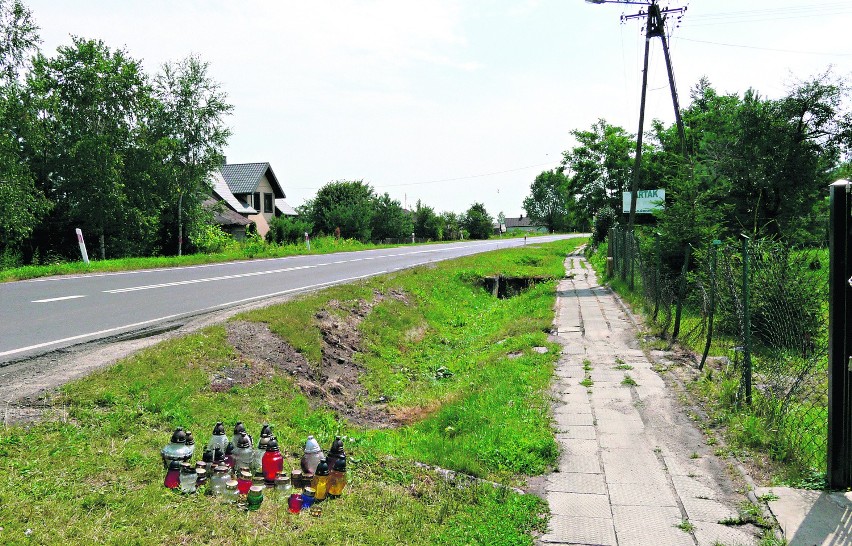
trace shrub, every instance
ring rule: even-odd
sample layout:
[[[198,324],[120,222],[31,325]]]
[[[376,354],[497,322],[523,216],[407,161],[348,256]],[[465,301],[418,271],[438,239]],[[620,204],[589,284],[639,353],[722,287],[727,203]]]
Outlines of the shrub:
[[[610,229],[616,225],[618,216],[616,211],[611,208],[604,208],[595,217],[591,243],[594,247],[605,240],[608,234]]]
[[[280,216],[272,219],[269,223],[270,230],[266,235],[266,242],[282,244],[293,244],[303,241],[305,233],[311,233],[313,229],[312,223],[297,217]]]

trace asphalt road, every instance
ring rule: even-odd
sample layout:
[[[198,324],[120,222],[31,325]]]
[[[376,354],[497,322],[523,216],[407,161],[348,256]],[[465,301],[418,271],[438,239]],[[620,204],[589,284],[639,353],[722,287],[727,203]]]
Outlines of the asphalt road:
[[[47,278],[0,284],[0,364],[32,357],[69,346],[128,334],[187,319],[191,317],[249,303],[317,289],[441,260],[525,244],[523,238],[413,246],[333,254],[266,259],[187,267]],[[577,235],[559,235],[531,238],[528,244],[568,238]]]

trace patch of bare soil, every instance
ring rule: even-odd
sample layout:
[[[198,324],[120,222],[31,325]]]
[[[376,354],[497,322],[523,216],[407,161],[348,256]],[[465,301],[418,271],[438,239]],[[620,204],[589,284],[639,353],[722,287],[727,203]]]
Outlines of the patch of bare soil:
[[[318,365],[311,363],[284,340],[269,330],[266,324],[242,321],[233,321],[226,324],[228,339],[243,360],[249,361],[250,365],[222,370],[214,375],[210,386],[216,390],[225,390],[234,385],[248,385],[275,371],[288,373],[302,393],[310,399],[314,407],[328,407],[355,424],[377,428],[386,428],[400,425],[401,421],[389,412],[383,403],[365,400],[366,393],[360,383],[360,377],[364,370],[357,362],[356,355],[361,351],[361,337],[358,326],[385,296],[377,292],[371,301],[362,300],[344,305],[340,301],[332,300],[314,316],[322,336],[321,361]],[[390,296],[407,303],[404,293],[393,292]]]

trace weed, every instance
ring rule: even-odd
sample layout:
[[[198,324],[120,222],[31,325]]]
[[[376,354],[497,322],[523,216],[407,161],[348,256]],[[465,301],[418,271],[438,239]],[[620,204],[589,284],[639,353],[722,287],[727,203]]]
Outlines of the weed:
[[[767,503],[773,501],[779,500],[779,497],[777,495],[770,491],[770,492],[763,495],[758,496],[757,498],[762,502]]]
[[[698,452],[694,451],[690,456],[691,459],[697,459],[701,457],[701,456]]]
[[[593,368],[589,359],[584,359],[583,362],[583,370],[588,372],[592,370]]]
[[[621,382],[622,385],[627,386],[637,386],[638,384],[630,375],[626,374],[625,374],[623,379]]]
[[[626,371],[635,369],[631,365],[622,363],[614,367],[614,369],[618,370],[622,370]]]
[[[752,524],[763,529],[771,529],[773,524],[764,515],[760,506],[747,501],[745,501],[738,506],[738,516],[733,518],[727,518],[719,521],[721,525],[735,526],[748,524]]]
[[[592,387],[594,383],[590,376],[586,376],[581,382],[580,380],[580,385],[584,386],[585,387],[590,388]]]
[[[687,520],[683,520],[678,524],[674,526],[687,533],[692,534],[694,533],[695,527],[692,523]]]
[[[625,363],[625,361],[619,357],[616,357],[615,359],[615,363],[618,365],[624,365]]]

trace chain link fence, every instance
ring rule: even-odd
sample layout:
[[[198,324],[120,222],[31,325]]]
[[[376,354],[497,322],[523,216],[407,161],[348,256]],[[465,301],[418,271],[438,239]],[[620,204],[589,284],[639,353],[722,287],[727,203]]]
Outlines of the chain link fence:
[[[620,227],[610,229],[608,241],[610,278],[620,280],[626,288],[640,297],[645,312],[663,338],[690,346],[697,355],[695,366],[706,370],[705,379],[716,382],[721,407],[739,416],[736,433],[745,444],[768,451],[771,457],[806,472],[825,472],[827,431],[828,303],[828,252],[826,248],[793,248],[772,240],[708,241],[703,248],[664,248],[657,237],[639,238]]]

